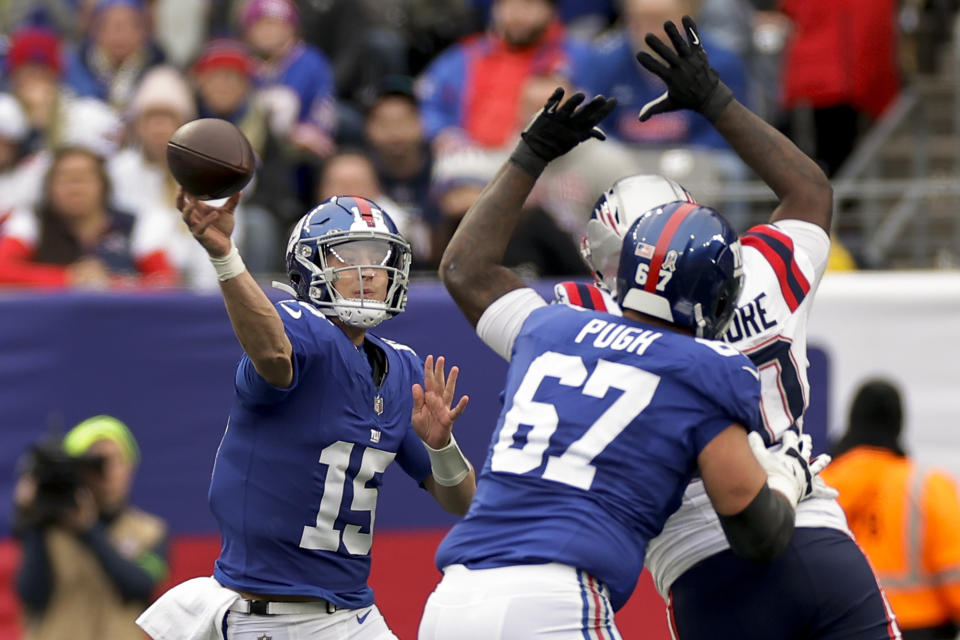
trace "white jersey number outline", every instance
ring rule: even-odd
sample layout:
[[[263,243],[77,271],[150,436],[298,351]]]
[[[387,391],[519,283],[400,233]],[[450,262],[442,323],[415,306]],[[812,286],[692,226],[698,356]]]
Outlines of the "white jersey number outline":
[[[541,478],[589,490],[596,472],[596,466],[591,463],[651,402],[660,380],[658,376],[634,367],[600,359],[589,378],[582,358],[549,351],[537,357],[530,365],[514,396],[493,452],[491,467],[492,471],[524,474],[540,467],[551,437],[559,425],[559,418],[555,405],[532,400],[545,378],[557,378],[561,385],[578,388],[581,394],[595,398],[603,398],[611,387],[624,392],[592,423],[590,427],[559,456],[549,456]],[[513,446],[521,424],[531,426],[522,447]]]
[[[370,511],[370,522],[368,532],[363,534],[359,525],[347,524],[341,531],[334,526],[340,513],[349,464],[354,443],[338,441],[321,450],[319,463],[328,466],[315,526],[304,526],[299,547],[307,549],[337,552],[342,538],[345,550],[354,555],[367,555],[371,551],[378,494],[378,489],[365,486],[376,473],[382,473],[393,460],[397,453],[369,447],[364,450],[359,470],[353,479],[353,499],[350,507],[351,511]]]

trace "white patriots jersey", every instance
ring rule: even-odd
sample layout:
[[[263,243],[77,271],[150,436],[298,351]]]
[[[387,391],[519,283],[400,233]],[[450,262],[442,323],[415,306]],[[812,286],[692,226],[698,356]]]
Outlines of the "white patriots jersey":
[[[745,280],[738,307],[724,339],[750,357],[761,374],[761,414],[764,440],[774,446],[788,428],[794,427],[802,433],[802,415],[809,403],[808,361],[806,355],[806,327],[815,291],[826,268],[829,251],[829,237],[820,227],[803,221],[789,220],[752,227],[741,238]],[[727,549],[729,545],[701,481],[694,481],[687,487],[681,506],[668,520],[663,530],[648,546],[645,562],[661,595],[666,599],[671,585],[680,575],[700,561]],[[844,514],[836,500],[809,498],[798,503],[796,522],[797,527],[827,527],[849,532]]]
[[[826,268],[829,251],[829,236],[817,225],[797,220],[786,220],[754,227],[741,236],[742,256],[745,277],[739,305],[723,339],[750,357],[760,372],[762,434],[768,445],[775,446],[785,431],[792,427],[802,432],[802,417],[809,403],[809,383],[807,378],[806,327],[815,291]],[[695,479],[686,489],[681,506],[668,520],[663,530],[647,547],[645,565],[652,572],[657,589],[665,599],[673,582],[689,568],[704,559],[730,547],[701,481]],[[797,505],[797,527],[827,527],[849,532],[843,512],[836,500],[809,498]],[[579,306],[589,306],[589,297],[581,295]],[[570,303],[557,294],[558,301]]]

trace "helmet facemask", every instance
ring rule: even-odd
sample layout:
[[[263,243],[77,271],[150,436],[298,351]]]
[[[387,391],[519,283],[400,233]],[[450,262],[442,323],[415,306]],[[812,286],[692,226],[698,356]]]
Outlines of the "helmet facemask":
[[[361,328],[370,328],[403,311],[406,305],[411,253],[409,244],[399,235],[375,230],[364,231],[346,230],[328,233],[320,237],[299,240],[294,250],[294,258],[311,275],[308,283],[296,282],[300,274],[290,273],[300,298],[305,297],[325,315],[336,317],[346,325]],[[378,296],[378,275],[386,273],[385,297]],[[343,292],[335,285],[339,282],[356,282],[349,291]]]

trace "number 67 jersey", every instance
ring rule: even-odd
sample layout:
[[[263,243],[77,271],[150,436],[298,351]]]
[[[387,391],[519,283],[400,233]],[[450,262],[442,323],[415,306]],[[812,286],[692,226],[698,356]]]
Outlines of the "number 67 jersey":
[[[474,569],[558,562],[587,572],[609,588],[614,609],[621,608],[633,590],[641,570],[647,541],[659,533],[669,515],[679,506],[684,489],[697,470],[697,455],[715,436],[735,422],[752,429],[758,425],[759,384],[757,368],[744,356],[724,343],[705,340],[604,313],[551,304],[529,313],[514,341],[504,394],[505,401],[468,515],[452,529],[437,551],[438,568],[460,563]]]

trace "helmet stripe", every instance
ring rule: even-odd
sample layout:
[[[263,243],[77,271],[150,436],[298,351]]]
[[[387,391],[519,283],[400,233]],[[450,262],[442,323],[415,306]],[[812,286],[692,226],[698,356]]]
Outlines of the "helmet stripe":
[[[352,199],[357,204],[362,220],[370,227],[375,227],[375,223],[369,201],[364,198],[357,197]]]
[[[647,280],[644,286],[644,290],[655,293],[660,277],[660,269],[676,230],[689,213],[699,206],[693,203],[686,203],[676,208],[667,221],[656,243],[654,255],[652,259]]]

